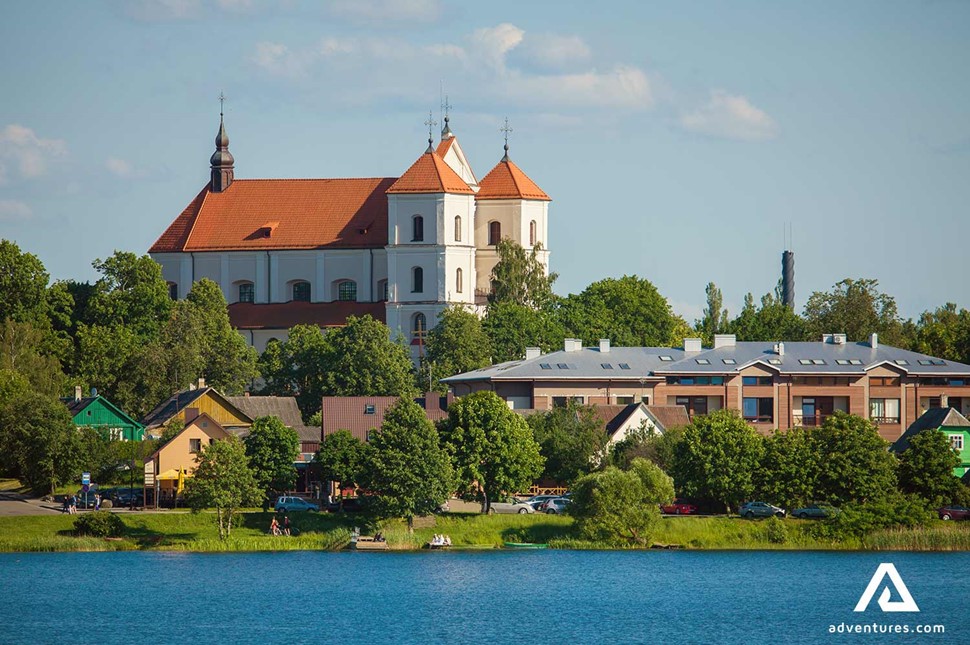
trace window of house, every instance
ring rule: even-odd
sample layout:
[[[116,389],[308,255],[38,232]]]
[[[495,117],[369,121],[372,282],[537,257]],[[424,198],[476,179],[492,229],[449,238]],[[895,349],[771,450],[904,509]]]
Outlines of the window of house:
[[[425,315],[422,313],[416,313],[413,319],[412,332],[413,330],[413,337],[420,339],[425,337],[427,333],[427,324]]]
[[[898,377],[870,377],[869,382],[870,386],[899,386],[900,382]]]
[[[420,267],[414,267],[412,270],[412,293],[423,293],[423,269]]]
[[[124,432],[122,428],[109,428],[109,439],[113,441],[122,441],[125,439]]]
[[[736,364],[736,360],[732,358],[724,358],[726,359],[722,359],[722,362],[727,365],[734,365]]]
[[[552,396],[552,403],[553,407],[566,407],[570,401],[583,406],[585,400],[583,396]]]
[[[374,404],[365,404],[364,414],[367,415],[372,415],[376,413],[376,409]]]
[[[550,370],[552,369],[551,364],[547,363],[540,363],[540,368],[544,370]]]
[[[530,221],[529,236],[529,242],[530,246],[535,246],[537,239],[537,225],[535,220]]]
[[[872,398],[870,401],[870,419],[877,424],[896,424],[900,423],[900,399]]]
[[[501,239],[501,226],[500,222],[496,221],[489,222],[488,245],[497,245]]]
[[[799,364],[804,365],[810,365],[812,364],[812,360],[810,359],[799,359]]]
[[[557,363],[557,368],[560,369],[569,369],[569,365],[564,363]]]
[[[839,365],[845,366],[850,364],[849,360],[847,359],[836,359],[836,364]]]
[[[669,362],[673,361],[673,357],[666,355],[659,355],[659,360],[663,362]]]
[[[612,364],[608,363],[601,363],[601,367],[604,369],[612,370],[613,368]]]
[[[756,398],[743,398],[743,416],[746,421],[761,423],[768,423],[773,422],[773,399],[770,397],[758,397]]]
[[[463,272],[461,268],[457,268],[456,273],[456,293],[462,293],[463,285]]]
[[[310,283],[305,281],[301,281],[299,282],[295,282],[292,287],[292,300],[297,301],[310,302]]]
[[[424,236],[423,217],[419,215],[415,215],[412,219],[413,234],[412,235],[412,241],[424,241]]]
[[[768,363],[774,365],[781,365],[783,360],[775,358],[770,358],[769,360],[768,358]]]
[[[254,303],[254,284],[250,282],[245,282],[238,285],[238,301],[242,303]]]
[[[338,283],[338,301],[357,301],[357,287],[356,282],[349,280]]]
[[[619,394],[616,398],[617,405],[628,405],[634,403],[634,396],[619,396]]]
[[[190,446],[190,451],[197,454],[201,449],[201,439],[196,438],[189,440]]]
[[[383,280],[378,283],[378,288],[381,295],[381,299],[384,301],[389,301],[389,284],[387,280]]]
[[[629,364],[625,363],[619,363],[619,368],[622,370],[629,370],[631,369]]]
[[[742,376],[742,385],[746,386],[767,385],[772,385],[772,376]]]
[[[961,451],[964,449],[964,438],[962,434],[950,434],[948,436],[951,446],[954,450]]]
[[[908,360],[902,359],[897,359],[894,361],[896,365],[904,366],[909,365]]]
[[[178,285],[173,282],[168,282],[168,292],[170,299],[174,300],[178,300]]]
[[[456,216],[454,222],[455,227],[454,230],[454,238],[456,242],[460,242],[462,239],[462,230],[461,225],[462,221],[460,216]]]
[[[708,408],[707,397],[675,397],[675,403],[676,405],[685,407],[691,416],[707,414]]]

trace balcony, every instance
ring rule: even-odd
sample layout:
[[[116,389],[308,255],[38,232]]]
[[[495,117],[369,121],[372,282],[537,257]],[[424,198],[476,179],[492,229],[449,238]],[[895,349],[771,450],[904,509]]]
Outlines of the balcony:
[[[755,424],[771,424],[774,422],[773,415],[762,415],[758,416],[744,416],[744,420],[748,423]]]
[[[793,425],[797,427],[814,427],[822,425],[826,419],[834,415],[828,414],[817,413],[814,415],[806,415],[797,412],[793,414]]]
[[[874,424],[879,425],[896,425],[900,424],[901,420],[899,416],[871,416],[870,419]]]

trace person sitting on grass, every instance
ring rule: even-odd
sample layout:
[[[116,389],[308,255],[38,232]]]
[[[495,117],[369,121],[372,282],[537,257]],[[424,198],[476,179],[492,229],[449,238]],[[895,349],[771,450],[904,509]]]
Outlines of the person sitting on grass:
[[[277,536],[281,535],[280,527],[278,522],[275,516],[272,519],[270,526],[270,531],[273,536]]]

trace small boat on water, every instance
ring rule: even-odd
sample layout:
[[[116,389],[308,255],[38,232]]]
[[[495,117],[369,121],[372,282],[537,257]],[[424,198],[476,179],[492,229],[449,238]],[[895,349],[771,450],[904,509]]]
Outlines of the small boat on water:
[[[504,547],[511,549],[547,549],[549,544],[543,543],[528,543],[508,542],[504,542]]]

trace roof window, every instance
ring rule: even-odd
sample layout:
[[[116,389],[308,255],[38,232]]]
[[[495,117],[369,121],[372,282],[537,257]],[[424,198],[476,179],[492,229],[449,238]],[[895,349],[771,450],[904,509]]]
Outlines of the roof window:
[[[731,358],[726,358],[722,359],[722,362],[727,365],[736,365],[737,363],[735,359]]]
[[[540,368],[544,370],[550,370],[552,369],[550,364],[548,363],[540,363]]]
[[[700,365],[710,365],[710,361],[707,359],[695,359],[696,363]]]
[[[608,363],[601,363],[601,367],[604,369],[608,369],[609,370],[613,369],[613,368],[612,364]]]
[[[860,359],[850,359],[849,362],[852,365],[862,365],[863,361]]]
[[[826,361],[822,359],[814,359],[811,361],[813,365],[826,365]]]
[[[902,359],[897,359],[893,362],[898,365],[903,366],[909,365],[909,364],[908,360]]]
[[[372,415],[375,414],[375,405],[373,404],[365,404],[365,407],[364,414],[368,415]]]
[[[564,363],[557,363],[557,368],[560,369],[569,369],[569,365]]]
[[[813,363],[811,359],[799,359],[799,363],[802,365],[812,365]]]
[[[619,366],[621,370],[630,370],[630,368],[629,364],[625,363],[620,363]]]
[[[945,361],[941,359],[931,359],[930,362],[931,365],[941,366],[946,365]]]
[[[928,366],[932,364],[931,360],[921,359],[917,361],[919,365]]]
[[[664,362],[668,362],[673,361],[673,360],[672,356],[666,355],[660,355],[659,357],[660,361]]]
[[[836,364],[839,365],[850,365],[850,361],[847,359],[836,359]]]
[[[777,358],[769,358],[767,363],[774,365],[780,365],[782,364],[782,360]]]

